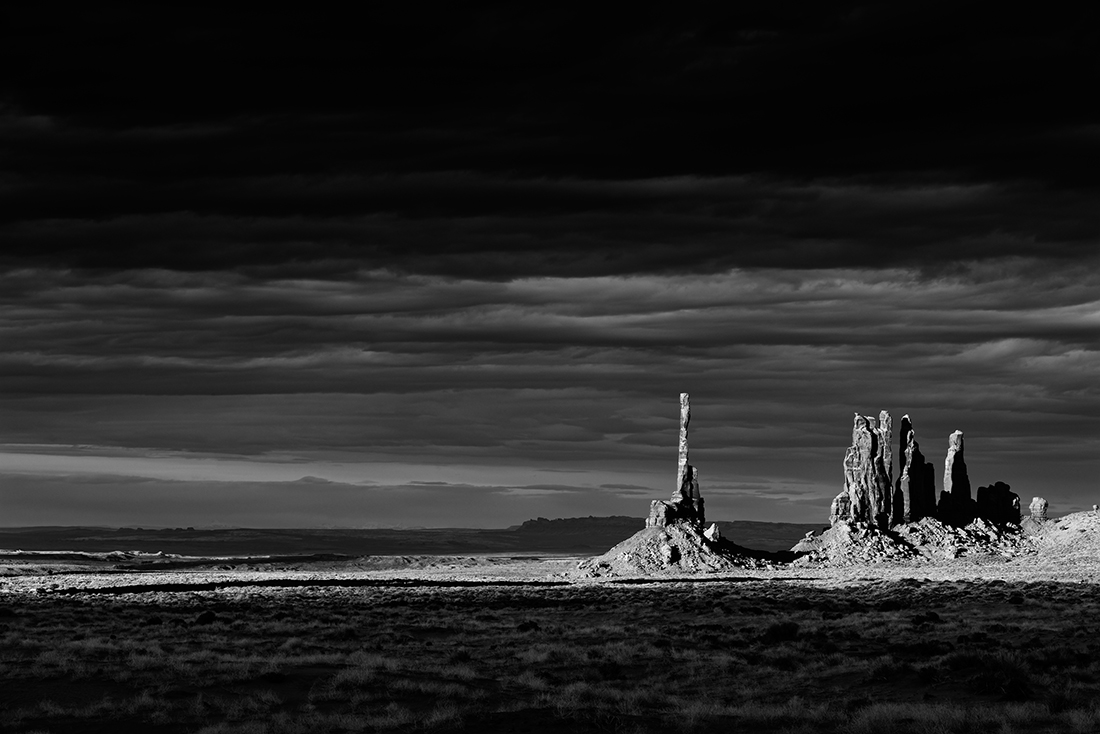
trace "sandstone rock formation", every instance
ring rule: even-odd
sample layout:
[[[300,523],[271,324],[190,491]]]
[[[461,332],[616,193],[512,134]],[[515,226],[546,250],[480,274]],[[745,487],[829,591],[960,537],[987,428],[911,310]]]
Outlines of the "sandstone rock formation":
[[[698,469],[689,464],[688,427],[690,420],[689,394],[680,393],[680,426],[678,450],[677,487],[669,501],[655,500],[651,502],[650,512],[646,522],[646,527],[663,527],[680,522],[690,522],[702,527],[705,522],[704,501],[699,490]]]
[[[944,480],[939,502],[938,513],[940,519],[950,524],[961,527],[967,525],[977,516],[975,504],[971,495],[971,488],[964,458],[964,450],[963,431],[957,430],[949,436],[949,447],[945,462]]]
[[[698,469],[689,463],[688,430],[690,407],[688,393],[680,393],[680,426],[676,488],[670,500],[652,500],[646,527],[604,554],[579,563],[578,570],[584,576],[593,577],[714,572],[739,568],[767,567],[766,555],[746,550],[723,538],[715,523],[704,531],[705,514],[703,499],[700,492]]]
[[[675,493],[670,500],[655,500],[651,502],[649,515],[646,522],[646,527],[663,527],[674,524],[684,522],[702,526],[704,519],[701,515],[703,504],[702,498],[698,496],[697,472],[694,467],[687,465],[687,477],[682,488]],[[697,497],[692,497],[693,490]],[[693,480],[696,487],[692,489]]]
[[[1034,497],[1029,507],[1031,518],[1036,521],[1041,522],[1047,520],[1048,503],[1043,497]]]
[[[671,499],[666,501],[652,500],[649,515],[646,522],[646,527],[662,527],[679,522],[689,522],[702,527],[705,522],[705,504],[699,489],[698,469],[689,464],[684,466],[684,479],[680,489],[674,493]]]
[[[932,462],[926,462],[915,438],[915,432],[909,415],[904,415],[901,422],[900,443],[901,467],[892,502],[892,524],[915,522],[925,517],[932,517],[936,516],[935,470]]]
[[[796,566],[825,567],[864,566],[885,564],[907,566],[941,562],[962,557],[1010,559],[1033,552],[1033,545],[1021,529],[1003,525],[999,526],[979,518],[964,527],[950,526],[930,516],[918,521],[902,525],[890,531],[883,531],[870,526],[841,522],[818,535],[806,537],[792,548],[793,552],[805,554],[792,562]]]
[[[890,445],[892,425],[889,413],[885,410],[880,412],[879,417],[855,415],[853,429],[852,445],[847,450],[844,461],[845,488],[833,501],[830,513],[830,522],[834,525],[841,521],[864,523],[884,529],[888,528],[892,518],[891,505],[893,492],[892,483],[892,453]]]
[[[678,465],[676,478],[675,491],[681,491],[686,476],[691,476],[687,469],[689,465],[688,430],[690,419],[690,405],[688,393],[680,393],[680,420],[678,450]]]
[[[1019,524],[1021,520],[1020,503],[1019,495],[1010,491],[1010,486],[1003,482],[997,482],[992,485],[978,488],[976,495],[976,511],[979,518],[995,523],[1001,524],[1006,523]]]
[[[801,556],[793,564],[797,566],[845,566],[892,562],[914,557],[917,553],[906,544],[898,542],[892,534],[866,524],[840,521],[819,535],[808,535],[790,549]]]
[[[580,576],[590,578],[607,577],[673,575],[726,572],[737,569],[769,567],[767,562],[738,553],[725,540],[712,541],[692,523],[678,523],[663,527],[647,527],[603,554],[580,562],[577,569]]]

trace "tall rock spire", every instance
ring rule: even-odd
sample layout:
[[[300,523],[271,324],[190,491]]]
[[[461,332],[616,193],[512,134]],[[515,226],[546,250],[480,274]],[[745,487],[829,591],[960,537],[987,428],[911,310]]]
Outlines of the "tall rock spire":
[[[647,527],[665,527],[674,523],[687,522],[700,527],[705,520],[704,501],[700,493],[698,469],[689,464],[688,431],[690,420],[690,405],[688,393],[680,393],[680,422],[676,487],[670,501],[653,500],[651,504]]]
[[[893,524],[915,522],[924,517],[932,517],[936,516],[935,470],[933,464],[926,461],[915,438],[915,431],[909,415],[904,415],[901,420],[900,439],[900,468],[892,504]]]
[[[963,431],[957,430],[949,436],[949,445],[945,463],[943,486],[939,502],[939,513],[940,519],[955,525],[964,526],[973,520],[976,515],[976,507],[971,495],[971,488],[964,457],[964,448]]]
[[[685,478],[691,479],[687,469],[689,465],[688,430],[690,419],[690,402],[688,393],[680,393],[680,419],[678,453],[678,465],[675,489],[677,493],[682,489]]]

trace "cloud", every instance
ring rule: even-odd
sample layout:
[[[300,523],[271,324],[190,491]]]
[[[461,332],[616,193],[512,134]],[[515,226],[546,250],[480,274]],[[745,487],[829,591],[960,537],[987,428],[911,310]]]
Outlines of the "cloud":
[[[587,516],[574,499],[613,505],[641,488],[666,486],[675,440],[674,396],[687,389],[695,399],[692,454],[721,504],[740,486],[738,513],[802,513],[815,502],[797,488],[811,486],[830,496],[854,410],[910,412],[929,457],[955,428],[966,429],[976,474],[1084,498],[1095,474],[1100,263],[1094,173],[1100,160],[1089,89],[1097,86],[1090,20],[1003,15],[994,27],[975,9],[952,9],[951,18],[911,8],[731,8],[709,16],[680,11],[603,21],[559,11],[379,12],[371,24],[303,14],[166,17],[154,7],[130,15],[101,10],[45,19],[32,7],[10,14],[0,31],[0,59],[11,72],[0,86],[0,410],[0,442],[47,447],[23,452],[102,468],[161,461],[163,482],[207,456],[219,482],[233,466],[256,482],[342,482],[478,492],[500,486]],[[568,474],[574,493],[543,473]]]
[[[612,493],[566,487],[500,487],[443,483],[365,487],[330,481],[248,482],[184,481],[111,475],[35,475],[0,473],[0,500],[5,508],[4,525],[15,526],[49,525],[176,526],[308,527],[313,526],[372,527],[418,526],[427,527],[506,527],[562,508],[559,494],[586,491],[588,500],[567,505],[564,509],[589,510],[586,514],[643,514],[636,497],[628,504]]]
[[[367,269],[497,280],[546,275],[571,277],[655,273],[717,273],[733,268],[782,267],[806,268],[905,267],[936,273],[976,263],[1013,257],[1058,262],[1093,256],[1100,221],[1091,206],[1093,192],[1060,190],[1029,180],[966,183],[944,174],[940,181],[865,183],[856,179],[786,180],[769,175],[602,180],[505,177],[473,170],[388,176],[336,175],[332,179],[264,181],[237,180],[223,193],[219,180],[195,181],[192,187],[211,203],[187,202],[187,192],[151,189],[165,201],[148,201],[150,187],[138,178],[120,190],[118,182],[10,183],[19,206],[0,225],[8,266],[57,264],[106,270],[158,268],[185,271],[234,270],[286,277],[293,273],[331,277]],[[122,198],[132,203],[127,212],[105,210],[79,191],[98,192],[107,208]],[[79,202],[80,210],[65,211],[67,201]]]

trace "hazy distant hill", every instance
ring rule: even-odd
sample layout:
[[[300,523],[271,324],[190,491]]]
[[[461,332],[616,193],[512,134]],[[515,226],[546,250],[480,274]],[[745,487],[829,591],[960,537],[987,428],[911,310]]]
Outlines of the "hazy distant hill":
[[[643,528],[644,519],[621,516],[551,519],[539,518],[508,529],[174,529],[62,527],[0,528],[0,549],[32,551],[139,551],[201,556],[282,555],[330,553],[349,555],[444,555],[486,553],[538,553],[599,554]],[[739,545],[760,550],[787,550],[809,531],[820,529],[820,525],[735,521],[718,523],[724,534]]]

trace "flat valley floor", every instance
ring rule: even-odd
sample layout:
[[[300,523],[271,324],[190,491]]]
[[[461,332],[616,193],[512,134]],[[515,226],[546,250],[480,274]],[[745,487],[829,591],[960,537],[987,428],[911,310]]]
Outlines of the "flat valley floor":
[[[995,564],[961,562],[918,568],[785,569],[703,577],[588,581],[572,576],[578,556],[487,556],[407,557],[387,561],[219,564],[214,561],[169,570],[110,570],[80,558],[5,560],[0,572],[0,729],[12,732],[272,732],[713,732],[1088,732],[1100,730],[1100,583],[1095,567],[1042,567],[1025,560]]]

